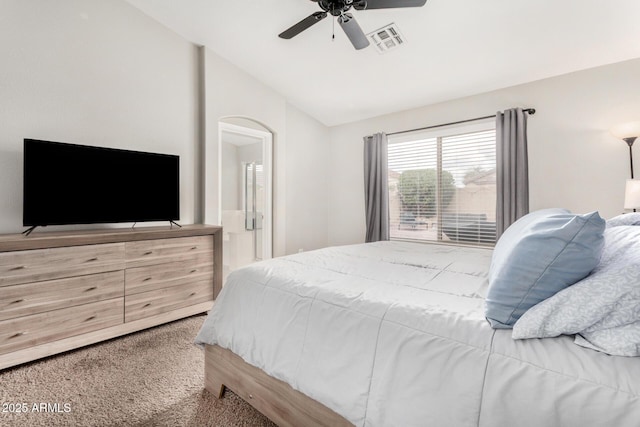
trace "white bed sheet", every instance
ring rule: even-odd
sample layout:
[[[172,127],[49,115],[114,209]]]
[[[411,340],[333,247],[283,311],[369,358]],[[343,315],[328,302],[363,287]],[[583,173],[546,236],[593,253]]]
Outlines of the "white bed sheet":
[[[573,426],[597,425],[640,426],[640,358],[612,357],[573,345],[570,337],[514,341],[509,330],[493,331],[483,315],[491,250],[404,242],[379,242],[318,250],[257,263],[232,273],[196,339],[197,344],[218,344],[330,408],[358,426],[495,426],[520,425]]]

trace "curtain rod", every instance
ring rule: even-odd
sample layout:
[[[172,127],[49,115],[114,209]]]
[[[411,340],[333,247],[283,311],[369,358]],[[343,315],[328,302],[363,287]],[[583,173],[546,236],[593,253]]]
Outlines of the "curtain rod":
[[[453,125],[465,123],[475,121],[492,118],[496,117],[495,113],[494,115],[487,116],[464,120],[442,124],[425,127],[407,130],[390,133],[387,133],[387,136],[417,131],[424,130]],[[532,115],[537,111],[533,108],[527,108],[522,110],[523,112]]]

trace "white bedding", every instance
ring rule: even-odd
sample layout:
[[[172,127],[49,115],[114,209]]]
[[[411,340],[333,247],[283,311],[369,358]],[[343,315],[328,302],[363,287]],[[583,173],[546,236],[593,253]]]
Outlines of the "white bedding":
[[[196,339],[197,344],[218,344],[330,408],[358,426],[581,426],[598,425],[639,426],[640,418],[640,358],[613,357],[573,345],[571,337],[514,341],[509,330],[493,331],[484,317],[483,308],[491,250],[399,242],[379,242],[323,249],[257,263],[232,273]]]

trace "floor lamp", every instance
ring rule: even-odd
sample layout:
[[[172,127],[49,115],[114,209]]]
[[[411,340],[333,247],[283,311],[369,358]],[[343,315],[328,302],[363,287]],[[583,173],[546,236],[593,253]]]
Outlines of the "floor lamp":
[[[630,167],[631,175],[631,179],[634,179],[633,167],[632,148],[633,144],[637,138],[640,134],[640,121],[635,122],[629,122],[620,124],[615,126],[611,129],[611,133],[616,137],[625,141],[629,148]]]
[[[626,142],[629,148],[630,170],[631,179],[627,181],[625,191],[625,198],[624,209],[631,209],[635,212],[636,208],[640,208],[640,180],[635,180],[634,177],[632,147],[634,142],[640,134],[640,121],[630,122],[620,124],[615,126],[611,129],[611,133],[618,138]]]

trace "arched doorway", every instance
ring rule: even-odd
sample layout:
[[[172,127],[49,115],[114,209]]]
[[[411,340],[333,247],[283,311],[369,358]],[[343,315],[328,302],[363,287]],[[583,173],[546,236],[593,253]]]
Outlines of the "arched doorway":
[[[219,134],[218,155],[219,211],[218,215],[224,231],[223,276],[226,277],[231,271],[251,263],[272,257],[273,235],[273,188],[272,169],[273,135],[267,128],[250,119],[234,117],[221,119],[218,126]]]

